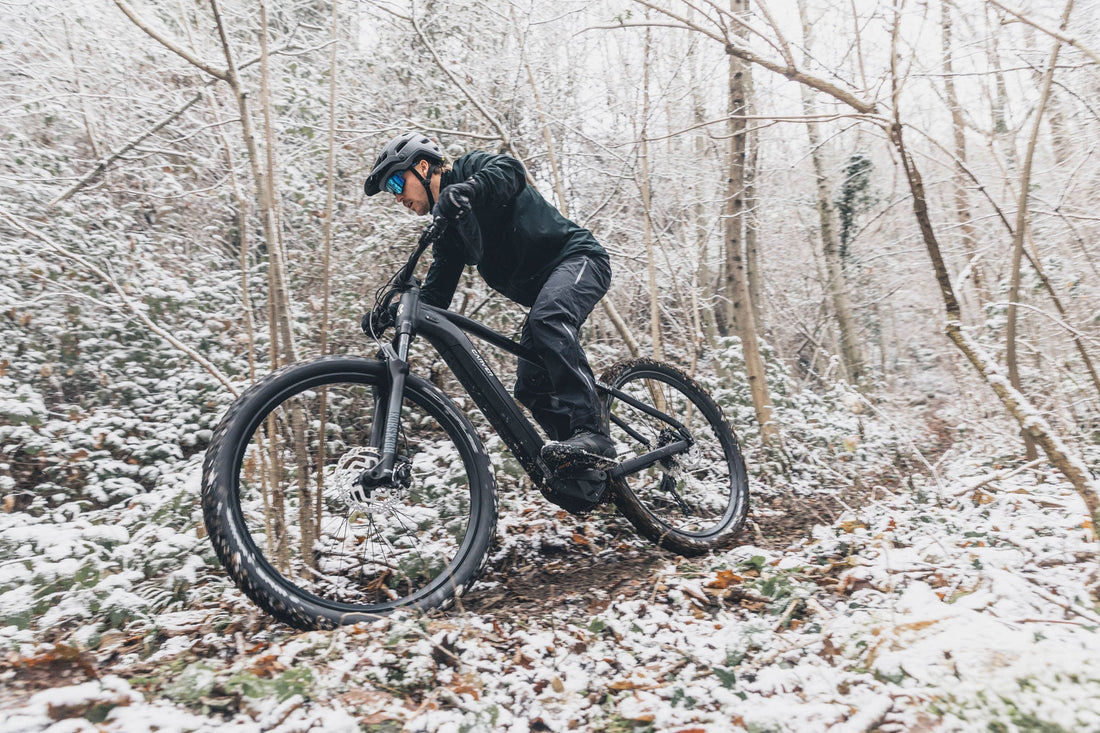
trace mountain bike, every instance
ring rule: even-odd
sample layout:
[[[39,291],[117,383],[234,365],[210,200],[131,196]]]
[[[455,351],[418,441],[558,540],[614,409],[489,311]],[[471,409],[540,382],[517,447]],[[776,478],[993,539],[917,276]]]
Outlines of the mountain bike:
[[[732,545],[748,511],[748,484],[739,444],[716,403],[700,385],[673,366],[643,357],[615,363],[598,380],[605,424],[617,448],[619,463],[608,469],[550,467],[539,457],[544,440],[470,340],[471,336],[517,357],[539,363],[538,357],[511,339],[465,316],[420,302],[420,283],[413,275],[419,259],[443,234],[447,221],[438,218],[425,229],[407,262],[378,293],[365,330],[393,329],[392,339],[381,341],[380,359],[331,355],[282,367],[246,390],[226,413],[214,434],[204,461],[202,499],[205,524],[220,561],[239,588],[258,605],[281,621],[300,628],[326,628],[369,620],[399,608],[429,610],[447,606],[477,579],[487,561],[498,513],[496,484],[490,458],[470,419],[442,390],[409,369],[409,347],[420,336],[438,353],[527,475],[546,497],[579,514],[598,503],[613,503],[643,536],[671,552],[690,557]]]

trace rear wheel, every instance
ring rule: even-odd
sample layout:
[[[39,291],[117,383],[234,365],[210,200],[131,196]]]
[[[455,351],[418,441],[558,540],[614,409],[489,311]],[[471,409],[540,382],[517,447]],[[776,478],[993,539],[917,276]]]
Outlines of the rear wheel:
[[[699,385],[676,367],[645,358],[619,362],[602,375],[601,381],[634,399],[679,421],[687,429],[693,444],[685,451],[658,462],[643,471],[617,479],[612,486],[616,506],[643,535],[664,548],[689,557],[733,545],[748,512],[748,485],[745,467],[736,438],[711,396]],[[620,462],[682,440],[677,427],[613,396],[605,395],[605,414],[612,439],[616,444]]]
[[[356,479],[379,460],[379,436],[383,433],[388,379],[384,363],[349,357],[329,357],[286,367],[253,386],[232,406],[216,432],[204,464],[203,497],[205,523],[223,565],[240,588],[261,607],[284,622],[302,628],[322,628],[365,620],[407,605],[425,610],[445,605],[477,578],[496,526],[496,490],[488,459],[469,421],[440,390],[411,374],[407,379],[397,446],[397,480],[388,485],[365,490]]]

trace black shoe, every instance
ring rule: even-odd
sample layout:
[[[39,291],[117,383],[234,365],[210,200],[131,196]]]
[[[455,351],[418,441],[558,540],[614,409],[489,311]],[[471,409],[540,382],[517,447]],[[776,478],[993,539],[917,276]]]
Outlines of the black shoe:
[[[608,436],[588,430],[577,430],[568,440],[547,442],[541,449],[541,457],[552,469],[559,472],[565,469],[591,469],[606,470],[618,464],[616,450],[614,444]]]

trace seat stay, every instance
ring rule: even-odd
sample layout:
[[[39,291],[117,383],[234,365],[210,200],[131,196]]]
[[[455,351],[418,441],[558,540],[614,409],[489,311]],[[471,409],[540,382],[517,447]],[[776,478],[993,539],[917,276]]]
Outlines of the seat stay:
[[[686,440],[690,440],[690,431],[680,422],[674,418],[626,394],[618,389],[597,381],[596,386],[599,393],[612,396],[649,415],[665,422],[677,430]],[[615,423],[622,425],[619,421]]]

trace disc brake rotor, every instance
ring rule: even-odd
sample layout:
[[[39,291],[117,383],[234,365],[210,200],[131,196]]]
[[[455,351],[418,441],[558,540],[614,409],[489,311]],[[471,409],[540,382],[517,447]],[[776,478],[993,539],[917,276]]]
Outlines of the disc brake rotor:
[[[352,447],[343,454],[329,474],[328,483],[334,490],[334,497],[350,509],[364,511],[369,511],[373,492],[368,493],[359,483],[359,479],[363,472],[376,466],[381,459],[378,449],[370,447]]]

